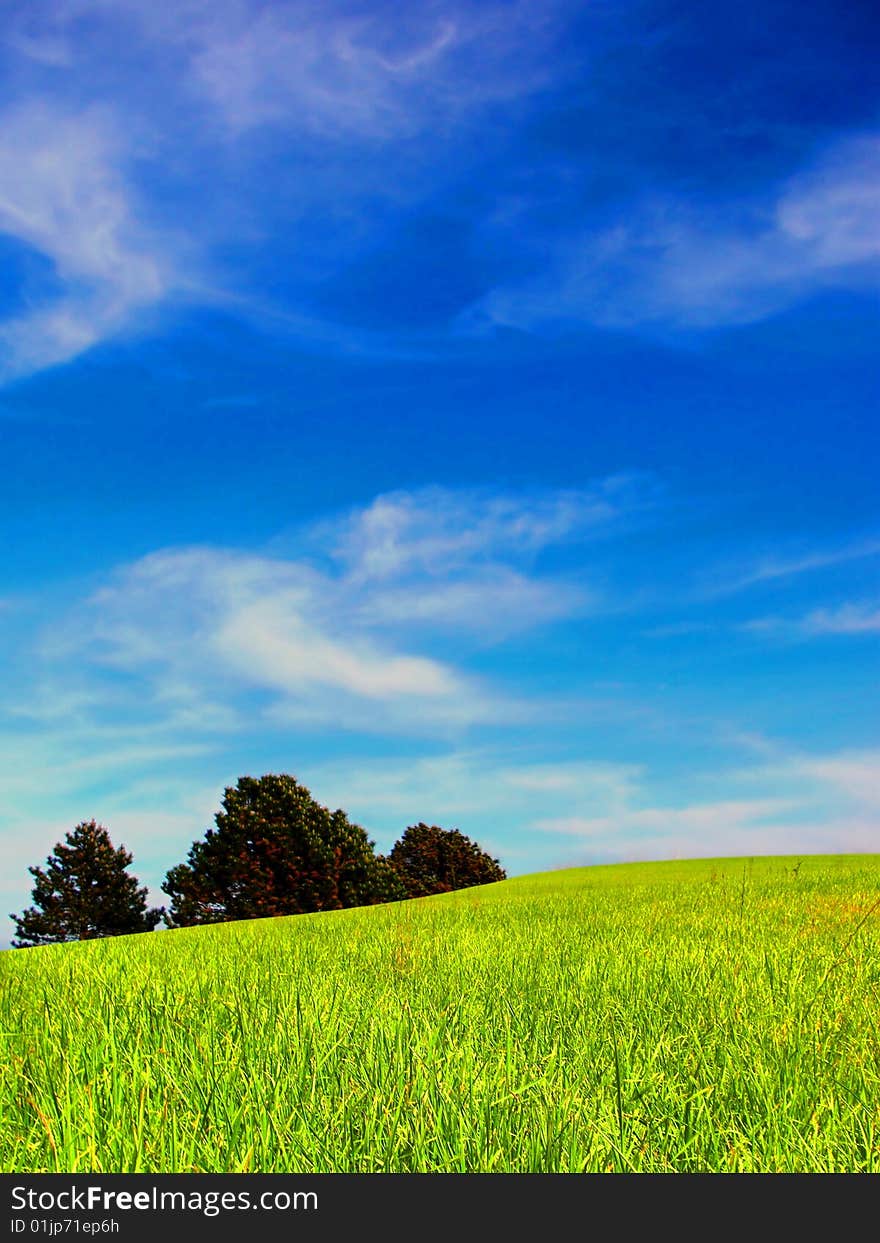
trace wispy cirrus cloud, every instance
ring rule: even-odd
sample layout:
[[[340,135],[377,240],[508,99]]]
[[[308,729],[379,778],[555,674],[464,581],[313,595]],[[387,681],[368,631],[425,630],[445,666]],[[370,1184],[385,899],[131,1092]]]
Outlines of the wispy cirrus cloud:
[[[575,840],[588,858],[643,860],[674,857],[736,856],[799,853],[876,853],[880,821],[880,752],[871,750],[812,754],[797,753],[776,742],[760,739],[760,751],[768,760],[745,769],[721,767],[710,773],[696,774],[690,799],[659,803],[653,799],[651,773],[643,773],[624,790],[624,798],[610,814],[604,811],[544,817],[534,822],[534,830]],[[707,785],[723,797],[706,800],[698,795]],[[608,856],[611,844],[618,853]]]
[[[548,762],[496,746],[488,749],[457,750],[404,762],[387,759],[365,766],[337,762],[319,765],[312,771],[316,782],[332,801],[354,809],[358,818],[391,842],[402,824],[426,820],[476,833],[518,871],[541,868],[550,841],[557,866],[658,859],[807,853],[876,852],[880,818],[880,756],[875,752],[786,755],[744,770],[720,764],[693,774],[687,794],[674,800],[659,797],[661,775],[648,764],[607,763],[582,759]],[[493,826],[504,824],[504,833],[493,838]]]
[[[551,622],[592,612],[601,612],[609,606],[601,591],[572,581],[557,580],[551,592],[547,583],[504,565],[489,565],[478,571],[471,570],[452,582],[445,582],[436,575],[416,589],[412,586],[390,586],[387,590],[369,592],[356,607],[356,617],[368,627],[399,626],[471,633],[498,639]]]
[[[804,627],[810,634],[855,635],[880,634],[880,605],[849,604],[833,609],[816,609],[804,619]]]
[[[322,350],[387,354],[448,349],[450,334],[504,324],[531,330],[567,324],[697,330],[759,319],[819,289],[869,287],[877,272],[878,139],[872,132],[842,137],[803,172],[749,198],[681,199],[661,185],[623,190],[613,209],[591,206],[578,169],[553,167],[551,180],[573,197],[548,231],[542,205],[528,206],[537,173],[527,146],[517,155],[515,137],[524,118],[539,118],[543,93],[557,94],[591,65],[589,42],[569,39],[575,7],[568,2],[415,3],[406,9],[296,0],[268,5],[239,0],[188,0],[171,7],[134,1],[74,0],[64,5],[47,1],[9,13],[0,55],[22,103],[1,118],[0,173],[7,187],[0,229],[49,263],[53,279],[22,287],[22,305],[0,328],[1,377],[16,378],[72,359],[143,324],[156,324],[174,299],[223,310]],[[407,220],[423,216],[451,222],[462,285],[422,332],[392,307],[393,333],[376,327],[377,299],[358,292],[356,266],[394,249],[405,285]],[[509,148],[503,193],[480,183],[487,133]],[[508,247],[509,276],[473,263],[474,238]],[[450,202],[450,186],[471,184],[467,208]]]
[[[534,329],[576,323],[622,328],[649,325],[688,329],[704,329],[759,321],[818,290],[832,288],[877,289],[880,276],[880,135],[869,133],[842,139],[801,173],[778,185],[768,197],[707,202],[685,201],[660,191],[615,212],[615,223],[609,227],[602,224],[540,245],[551,250],[551,264],[539,278],[513,286],[500,286],[477,303],[460,320],[463,329],[480,331],[495,325]]]
[[[613,474],[589,488],[525,496],[494,494],[487,490],[456,491],[440,488],[386,494],[343,520],[315,528],[314,539],[326,542],[353,578],[363,581],[390,578],[413,571],[440,579],[470,562],[485,567],[492,558],[530,557],[548,545],[616,527],[657,506],[662,496],[659,482],[649,474]]]
[[[271,125],[333,141],[354,136],[385,141],[431,129],[447,131],[487,104],[530,94],[562,71],[559,62],[551,70],[541,55],[559,35],[569,6],[564,0],[467,3],[463,0],[417,0],[403,12],[396,6],[281,0],[268,6],[243,0],[184,0],[173,6],[157,6],[146,0],[71,0],[67,4],[47,3],[14,16],[7,39],[21,52],[45,64],[67,64],[84,46],[83,27],[88,23],[136,37],[140,53],[173,70],[179,94],[199,97],[217,113],[232,136]]]
[[[178,28],[191,46],[191,85],[213,103],[234,133],[265,125],[291,127],[332,140],[359,138],[384,141],[414,136],[429,126],[448,130],[489,104],[529,94],[547,81],[547,68],[535,57],[536,41],[543,46],[554,23],[554,6],[521,3],[503,5],[491,2],[477,7],[457,3],[413,5],[406,12],[378,7],[371,10],[305,3],[281,4],[255,11],[227,5],[218,12],[214,6],[194,5],[200,19]]]
[[[323,691],[341,690],[361,699],[380,701],[405,697],[444,700],[464,693],[465,682],[439,661],[420,656],[395,653],[361,637],[333,638],[305,619],[297,595],[274,594],[269,600],[261,599],[236,608],[212,636],[213,645],[229,671],[237,671],[246,679],[296,697],[313,686]]]
[[[403,649],[399,644],[352,627],[343,604],[344,589],[305,565],[220,549],[196,548],[158,552],[117,571],[72,621],[53,655],[56,660],[72,647],[90,665],[100,685],[101,669],[126,675],[158,712],[176,708],[181,700],[230,707],[250,691],[265,690],[276,713],[327,725],[343,723],[382,730],[424,717],[436,727],[447,713],[478,719],[496,715],[489,698],[447,663]]]
[[[423,821],[477,835],[484,848],[503,855],[508,867],[517,872],[537,865],[534,829],[548,809],[559,814],[599,807],[609,815],[624,807],[635,797],[643,774],[639,765],[581,759],[544,761],[514,748],[458,748],[402,761],[391,756],[366,764],[332,761],[313,766],[311,782],[329,803],[345,806],[360,823],[366,824],[387,849],[407,825]]]
[[[535,827],[540,831],[572,839],[573,843],[566,856],[568,867],[586,863],[649,861],[674,858],[711,858],[811,854],[870,853],[876,851],[878,819],[835,818],[821,813],[815,821],[804,818],[804,803],[769,800],[723,801],[692,806],[647,808],[611,818],[595,817],[549,820]]]
[[[751,796],[772,787],[779,796],[799,802],[806,816],[817,823],[823,819],[838,826],[851,822],[861,833],[865,825],[873,826],[874,840],[859,848],[877,850],[877,833],[880,828],[880,750],[872,747],[824,752],[809,752],[790,746],[779,747],[776,754],[767,754],[765,763],[730,772],[731,783],[748,789]]]
[[[43,258],[53,278],[19,290],[22,306],[0,325],[0,383],[66,362],[159,316],[172,297],[225,310],[322,348],[384,351],[401,345],[356,332],[327,309],[315,312],[309,302],[314,286],[372,248],[405,208],[422,202],[453,175],[451,165],[480,159],[467,137],[490,108],[526,99],[562,71],[558,56],[551,67],[544,53],[558,38],[566,4],[429,2],[399,9],[292,1],[267,6],[240,0],[186,0],[171,8],[134,1],[75,0],[65,5],[49,1],[9,12],[0,41],[0,62],[20,101],[0,118],[0,231]],[[269,293],[260,275],[267,261],[276,273],[279,254],[290,277],[283,293]]]
[[[831,636],[865,636],[880,635],[880,606],[875,604],[850,603],[831,608],[819,608],[799,617],[768,616],[743,623],[742,628],[750,633],[770,635],[792,640],[799,640]]]
[[[52,680],[50,692],[32,703],[73,703],[80,712],[87,708],[89,687],[104,714],[123,713],[127,698],[157,719],[180,722],[182,712],[197,716],[202,703],[209,730],[233,723],[240,698],[259,692],[268,698],[250,710],[273,721],[306,722],[389,733],[446,731],[480,723],[518,720],[533,711],[468,669],[472,646],[502,642],[510,635],[606,607],[600,594],[577,580],[543,573],[533,562],[545,547],[617,527],[648,504],[638,480],[614,478],[577,492],[524,495],[451,491],[439,488],[381,496],[368,506],[283,537],[272,551],[259,553],[207,547],[161,550],[114,571],[88,600],[43,637],[40,657]],[[437,656],[431,641],[439,632],[446,637],[446,656]],[[80,683],[63,674],[72,667],[79,670]]]
[[[221,790],[252,754],[260,771],[277,763],[307,781],[320,800],[344,807],[391,843],[409,820],[457,818],[474,832],[472,821],[590,796],[612,807],[632,775],[625,766],[593,763],[549,764],[487,755],[461,746],[474,730],[490,725],[507,730],[546,717],[584,720],[584,704],[536,703],[512,693],[467,660],[476,639],[478,648],[597,607],[595,592],[540,570],[540,554],[556,543],[623,527],[642,504],[639,486],[603,480],[579,493],[506,494],[433,488],[413,493],[397,492],[284,537],[273,552],[196,546],[161,550],[104,574],[72,607],[33,598],[18,623],[16,678],[0,692],[0,761],[12,838],[4,848],[8,871],[7,909],[22,908],[24,870],[80,819],[95,815],[135,851],[139,873],[159,903],[161,877],[205,827]],[[383,738],[401,748],[452,747],[444,755],[336,763],[312,758],[307,772],[298,767],[302,741]],[[443,656],[427,641],[440,630],[446,638]],[[482,834],[484,847],[502,849],[490,831]],[[54,619],[32,631],[32,620],[49,615]]]
[[[139,315],[160,303],[185,282],[180,243],[154,233],[139,219],[136,198],[122,171],[123,140],[112,117],[98,108],[67,114],[39,101],[9,109],[0,119],[0,230],[46,261],[52,274],[41,278],[35,291],[26,284],[19,292],[20,307],[0,324],[0,378],[11,379],[73,358],[97,342],[131,326]]]
[[[863,814],[873,813],[880,817],[880,749],[866,749],[827,755],[793,757],[788,766],[797,779],[806,779],[831,788],[840,798],[856,805]]]
[[[713,852],[719,845],[719,834],[762,832],[768,825],[800,805],[793,799],[765,798],[744,800],[726,800],[682,806],[627,807],[610,816],[576,816],[542,819],[534,827],[544,832],[606,842],[611,839],[625,842],[629,852],[641,839],[647,839],[649,850],[658,851],[657,839],[693,837],[695,844],[701,837],[713,842]]]
[[[704,576],[698,589],[698,595],[708,598],[732,595],[757,586],[796,578],[801,575],[831,569],[852,562],[880,555],[880,539],[871,537],[847,541],[839,545],[768,553],[749,561],[717,568]]]

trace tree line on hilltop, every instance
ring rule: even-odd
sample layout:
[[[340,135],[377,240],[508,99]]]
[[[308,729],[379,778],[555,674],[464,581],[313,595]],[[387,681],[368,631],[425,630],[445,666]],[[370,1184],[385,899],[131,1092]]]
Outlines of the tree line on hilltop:
[[[431,895],[505,879],[500,863],[459,831],[421,823],[408,827],[386,857],[375,852],[373,840],[340,809],[330,813],[294,777],[282,774],[239,778],[235,787],[227,787],[213,828],[191,846],[186,861],[169,870],[161,887],[170,899],[170,907],[147,908],[147,890],[127,871],[134,859],[124,847],[114,847],[106,828],[93,820],[80,823],[54,849],[43,868],[31,866],[33,907],[11,917],[16,923],[15,949],[51,943],[152,931],[162,920],[169,928],[364,906]]]

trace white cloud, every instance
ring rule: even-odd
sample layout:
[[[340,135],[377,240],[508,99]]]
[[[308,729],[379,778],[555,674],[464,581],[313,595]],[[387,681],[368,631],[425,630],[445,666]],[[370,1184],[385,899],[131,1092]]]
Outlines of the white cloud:
[[[73,643],[84,643],[93,662],[151,677],[158,669],[172,686],[178,682],[221,696],[263,686],[292,707],[331,721],[339,711],[338,691],[344,698],[381,703],[406,698],[427,712],[431,701],[454,696],[467,700],[468,684],[437,661],[393,650],[348,627],[344,607],[344,584],[322,578],[306,565],[220,550],[193,549],[158,553],[118,572],[113,583],[102,589],[73,631]]]
[[[880,135],[871,134],[842,143],[814,168],[791,182],[777,203],[775,221],[779,234],[801,247],[815,269],[837,270],[880,261]]]
[[[465,683],[437,661],[406,655],[395,655],[366,640],[353,638],[343,641],[329,637],[304,620],[298,609],[282,596],[260,601],[237,608],[218,626],[211,641],[227,669],[238,671],[244,678],[297,697],[313,688],[339,689],[356,696],[378,701],[399,696],[445,697],[465,693]]]
[[[621,521],[641,503],[641,486],[618,478],[582,492],[535,497],[451,492],[439,488],[382,497],[363,510],[303,531],[295,541],[299,556],[265,555],[204,547],[162,550],[120,569],[65,621],[42,635],[40,657],[48,681],[32,700],[34,713],[63,703],[87,719],[90,707],[125,718],[127,704],[155,722],[205,719],[205,729],[238,728],[242,698],[259,691],[265,698],[249,710],[263,721],[344,726],[375,732],[445,732],[481,722],[520,721],[532,710],[422,646],[436,630],[467,647],[501,641],[510,635],[600,607],[597,594],[580,584],[516,567],[553,543]]]
[[[880,749],[865,749],[818,755],[793,754],[744,776],[781,785],[785,783],[804,797],[816,799],[823,796],[842,813],[847,812],[857,819],[880,818]]]
[[[857,635],[880,634],[880,607],[854,604],[848,604],[835,609],[820,609],[814,611],[804,618],[803,625],[806,632],[812,635]]]
[[[708,801],[693,799],[670,805],[650,802],[650,777],[627,790],[625,802],[609,813],[542,817],[532,825],[536,831],[575,840],[569,859],[576,862],[578,845],[590,859],[643,860],[799,853],[876,853],[880,834],[880,752],[846,753],[810,757],[792,756],[746,770],[702,774],[701,784],[732,793],[745,784],[755,791],[750,797],[731,797]]]
[[[754,619],[743,624],[741,628],[754,634],[766,634],[794,640],[833,636],[863,636],[880,635],[880,606],[850,603],[833,608],[816,609],[799,618],[769,617]]]
[[[673,802],[656,800],[654,776],[648,768],[629,774],[612,808],[597,799],[587,813],[574,804],[562,814],[550,812],[531,822],[534,831],[572,841],[567,860],[642,860],[798,853],[877,853],[880,836],[880,750],[865,750],[807,754],[795,752],[779,741],[750,736],[730,740],[762,757],[765,761],[743,769],[716,768],[693,773],[687,794]],[[721,797],[704,799],[698,793],[708,787]]]
[[[801,774],[830,785],[850,802],[855,802],[865,813],[872,811],[880,815],[880,750],[820,757],[799,762],[798,770]]]
[[[561,619],[601,609],[602,601],[598,592],[574,583],[559,581],[552,586],[502,566],[489,566],[482,574],[462,578],[456,582],[426,582],[419,588],[401,587],[369,593],[357,610],[357,618],[368,626],[401,625],[473,632],[478,635],[490,633],[497,638]]]
[[[173,270],[167,239],[161,244],[138,219],[132,194],[121,169],[122,140],[109,114],[91,109],[73,115],[37,101],[8,110],[0,119],[0,230],[45,258],[52,267],[52,287],[35,294],[23,289],[24,301],[35,303],[0,324],[0,376],[8,379],[68,360],[100,341],[131,326],[136,316],[161,302],[184,277]]]
[[[794,800],[769,798],[750,800],[728,800],[685,806],[628,808],[613,816],[584,817],[577,816],[543,819],[534,825],[539,830],[587,839],[623,840],[631,847],[633,838],[648,837],[653,849],[657,838],[692,836],[697,841],[704,837],[716,844],[720,834],[765,827],[767,822],[796,808],[799,804]]]
[[[648,475],[623,474],[608,477],[590,488],[532,495],[494,494],[487,491],[453,491],[439,487],[385,494],[340,522],[316,528],[315,536],[330,545],[333,555],[346,564],[352,577],[365,581],[389,579],[414,570],[440,579],[474,561],[484,567],[493,559],[508,556],[529,557],[548,546],[596,530],[604,530],[651,507],[657,500],[658,482]]]
[[[230,3],[190,3],[180,10],[177,20],[155,17],[154,6],[134,5],[145,27],[156,36],[187,46],[192,87],[212,103],[234,134],[272,124],[332,142],[352,138],[383,142],[432,130],[436,138],[487,104],[528,94],[547,80],[535,51],[545,46],[554,27],[554,5],[483,3],[476,8],[451,1],[439,9],[433,4],[412,4],[404,10],[355,8],[302,1],[258,8]]]
[[[527,755],[497,748],[454,752],[404,761],[383,759],[364,765],[356,761],[319,764],[310,771],[323,800],[343,805],[388,848],[404,826],[422,820],[460,829],[519,870],[616,861],[806,853],[876,852],[880,822],[880,753],[869,752],[787,757],[745,770],[716,769],[695,773],[675,803],[657,800],[657,775],[646,766],[590,761],[536,762]],[[708,786],[722,797],[706,800],[698,792]]]
[[[140,742],[135,738],[114,743],[113,732],[108,730],[102,735],[92,732],[82,747],[71,748],[68,736],[41,737],[36,747],[32,739],[19,738],[16,746],[3,745],[4,785],[11,799],[17,792],[32,790],[35,781],[44,787],[51,782],[58,788],[69,790],[88,785],[97,775],[104,778],[118,770],[159,766],[163,761],[202,755],[207,749],[204,743],[160,742]],[[19,764],[10,763],[10,754],[19,756]]]
[[[10,20],[7,42],[25,57],[47,64],[66,65],[85,42],[86,24],[114,32],[121,47],[133,41],[159,72],[173,68],[175,93],[181,101],[188,92],[209,105],[234,137],[273,125],[329,143],[351,138],[381,142],[427,133],[441,140],[475,109],[528,94],[546,83],[551,72],[543,56],[558,34],[565,5],[546,0],[482,0],[480,6],[449,0],[442,5],[416,0],[403,9],[306,0],[279,0],[266,6],[239,0],[180,0],[176,5],[157,5],[148,0],[70,0],[33,7]],[[562,71],[559,55],[552,71],[557,79]]]
[[[152,326],[171,298],[224,308],[274,332],[290,334],[322,350],[396,355],[404,348],[399,337],[324,320],[308,310],[312,287],[374,245],[402,209],[424,200],[456,167],[482,159],[482,148],[469,138],[488,107],[524,97],[562,74],[559,58],[546,57],[561,29],[559,5],[524,0],[410,5],[404,11],[301,0],[258,5],[242,0],[184,0],[169,6],[138,0],[50,0],[5,11],[0,49],[17,105],[0,115],[0,229],[41,255],[55,275],[22,289],[22,308],[0,328],[0,383],[69,361],[102,342]],[[280,251],[288,282],[284,292],[262,280],[268,253]]]
[[[617,327],[651,324],[700,329],[759,321],[806,295],[823,288],[876,288],[880,271],[880,135],[870,134],[841,141],[804,173],[779,186],[769,201],[716,202],[703,206],[660,195],[617,213],[616,224],[558,242],[551,272],[524,286],[498,288],[462,317],[462,327],[480,330],[494,324],[529,328],[574,321]]]
[[[292,125],[333,138],[350,133],[386,139],[404,129],[416,130],[422,121],[417,99],[409,110],[404,106],[413,81],[420,82],[458,40],[456,25],[440,20],[428,25],[406,51],[395,60],[381,54],[382,29],[376,30],[377,20],[363,15],[347,17],[311,6],[300,5],[265,8],[236,28],[214,29],[193,57],[192,68],[196,84],[215,105],[235,132],[267,124]]]
[[[485,848],[518,850],[517,839],[547,808],[580,812],[599,806],[610,814],[632,798],[640,771],[637,766],[576,760],[565,762],[536,762],[526,755],[486,749],[452,751],[434,756],[420,756],[405,760],[381,758],[365,765],[355,762],[329,762],[313,766],[309,784],[319,791],[321,800],[346,807],[353,817],[391,844],[407,825],[422,821],[460,829],[468,835],[477,837]]]
[[[711,578],[702,583],[700,597],[711,598],[735,594],[751,587],[796,577],[802,574],[819,571],[880,554],[880,540],[871,538],[860,540],[836,547],[814,549],[780,555],[768,554],[750,564],[715,570]]]

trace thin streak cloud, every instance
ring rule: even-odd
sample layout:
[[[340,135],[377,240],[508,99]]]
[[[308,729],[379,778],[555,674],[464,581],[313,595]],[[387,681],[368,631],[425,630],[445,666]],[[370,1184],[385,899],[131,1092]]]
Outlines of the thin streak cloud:
[[[0,230],[43,257],[51,265],[52,279],[38,292],[21,289],[22,308],[0,323],[0,373],[6,380],[70,360],[108,336],[131,327],[138,315],[160,304],[184,280],[169,240],[154,236],[139,221],[132,193],[121,170],[121,138],[109,116],[96,110],[75,114],[62,114],[38,101],[8,110],[0,120]]]
[[[553,257],[546,273],[532,282],[495,289],[459,317],[462,331],[482,332],[499,327],[546,331],[578,323],[621,329],[648,325],[691,331],[758,322],[820,290],[837,288],[876,292],[880,282],[880,135],[870,133],[846,139],[817,158],[816,163],[781,185],[769,199],[693,203],[658,193],[618,210],[610,227],[599,224],[573,236],[543,241]]]

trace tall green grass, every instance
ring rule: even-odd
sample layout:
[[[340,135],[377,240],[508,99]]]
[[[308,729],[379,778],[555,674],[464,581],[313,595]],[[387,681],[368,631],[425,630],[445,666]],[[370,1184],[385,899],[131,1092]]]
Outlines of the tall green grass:
[[[880,855],[716,860],[581,869],[520,878],[417,902],[2,953],[1,1049],[6,1068],[0,1088],[0,1162],[5,1171],[254,1171],[258,1172],[509,1171],[876,1171],[880,1168]]]

